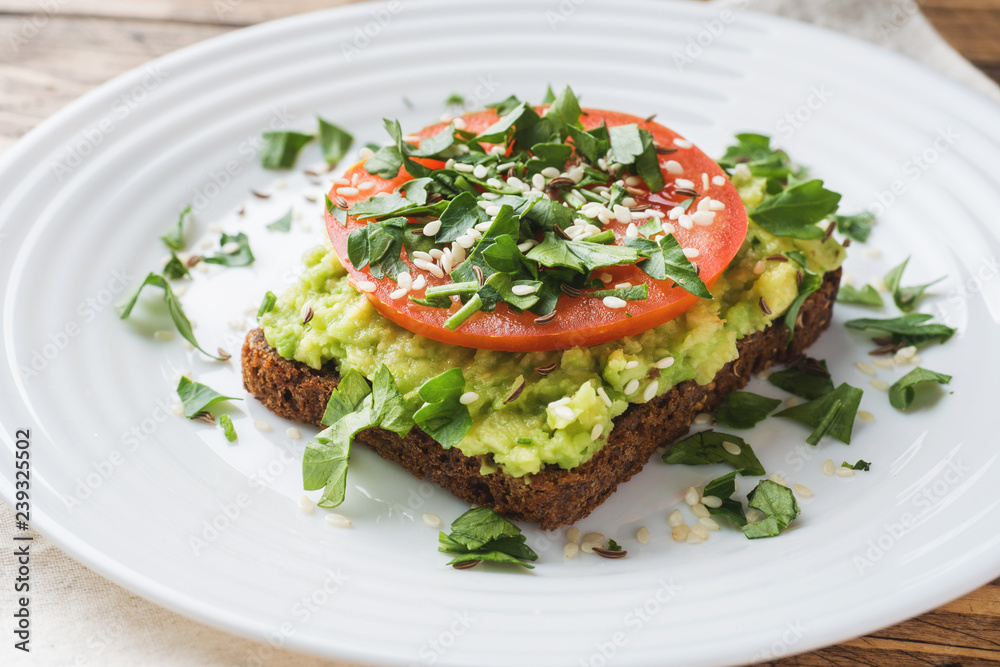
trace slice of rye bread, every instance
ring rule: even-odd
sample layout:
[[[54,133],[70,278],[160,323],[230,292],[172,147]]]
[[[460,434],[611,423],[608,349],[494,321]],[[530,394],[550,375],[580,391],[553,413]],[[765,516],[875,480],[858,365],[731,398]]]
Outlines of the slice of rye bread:
[[[657,448],[671,443],[687,433],[696,414],[714,410],[728,393],[744,387],[752,375],[771,365],[798,357],[829,326],[840,279],[840,270],[826,274],[821,288],[807,299],[801,308],[791,345],[786,345],[788,329],[777,321],[764,330],[737,341],[739,357],[722,368],[711,383],[702,386],[689,379],[646,404],[633,404],[616,419],[607,444],[586,463],[571,470],[550,466],[532,476],[529,483],[500,471],[485,475],[480,475],[481,458],[465,456],[458,448],[445,449],[416,427],[405,437],[377,428],[361,432],[356,437],[383,457],[396,462],[417,477],[434,481],[469,503],[491,507],[508,518],[538,523],[545,530],[571,524],[588,515],[614,492],[617,486],[639,472]],[[241,355],[245,388],[274,413],[285,418],[320,426],[328,399],[340,379],[333,368],[315,370],[299,362],[284,360],[267,342],[260,328],[249,332]]]

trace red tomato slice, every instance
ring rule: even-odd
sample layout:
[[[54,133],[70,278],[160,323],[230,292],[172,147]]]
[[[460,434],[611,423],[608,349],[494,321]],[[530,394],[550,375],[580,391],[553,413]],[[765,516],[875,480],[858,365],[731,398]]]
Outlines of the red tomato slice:
[[[613,276],[608,288],[620,283],[648,284],[648,299],[628,302],[626,309],[608,309],[599,298],[561,296],[554,319],[546,325],[535,324],[536,315],[529,312],[515,313],[502,303],[491,313],[478,312],[453,332],[443,324],[461,306],[454,304],[450,310],[416,305],[407,298],[392,300],[389,295],[399,288],[392,279],[374,280],[367,267],[358,270],[348,262],[347,241],[350,232],[367,224],[348,215],[346,228],[327,213],[326,220],[329,236],[353,283],[372,282],[377,287],[366,295],[381,314],[410,331],[441,342],[473,348],[512,351],[542,351],[594,345],[640,333],[679,316],[700,299],[668,281],[655,280],[632,264],[596,270],[595,275],[606,273]],[[650,132],[658,146],[677,151],[660,155],[660,165],[666,185],[663,191],[635,197],[639,204],[648,204],[666,214],[690,196],[676,193],[679,178],[692,182],[699,195],[688,211],[694,213],[700,201],[707,196],[724,205],[710,225],[695,224],[688,230],[672,220],[680,247],[696,249],[701,279],[711,287],[738,251],[747,233],[747,214],[735,187],[730,183],[724,171],[709,156],[666,127],[628,114],[585,108],[581,121],[587,130],[605,123],[610,126],[634,123]],[[402,168],[398,177],[388,180],[369,174],[360,162],[351,167],[343,177],[352,182],[349,186],[335,185],[330,192],[331,201],[340,196],[350,206],[380,192],[390,192],[412,178]],[[480,133],[497,120],[496,112],[489,110],[463,115],[468,131]],[[413,276],[424,275],[428,286],[449,283],[450,278],[439,279],[412,266],[404,250],[401,257]],[[620,244],[628,226],[613,220],[604,229],[613,229]],[[414,136],[424,138],[437,134],[447,124],[438,122]],[[676,176],[677,167],[669,161],[678,163],[684,172]]]

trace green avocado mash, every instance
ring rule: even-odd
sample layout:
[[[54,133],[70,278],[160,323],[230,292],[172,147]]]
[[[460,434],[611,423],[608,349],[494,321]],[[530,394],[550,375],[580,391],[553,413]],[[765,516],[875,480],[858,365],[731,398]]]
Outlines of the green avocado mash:
[[[347,274],[329,243],[308,251],[304,257],[305,268],[297,283],[278,299],[276,306],[259,320],[267,340],[281,356],[318,368],[332,361],[341,375],[352,369],[369,379],[385,363],[403,394],[414,392],[423,382],[451,368],[462,368],[468,390],[480,396],[469,408],[475,423],[457,446],[465,455],[481,457],[484,473],[499,467],[515,477],[529,476],[548,464],[570,469],[586,462],[603,446],[613,426],[612,419],[624,412],[629,403],[643,403],[650,383],[657,383],[657,395],[688,379],[707,384],[725,364],[737,357],[736,340],[765,328],[784,314],[798,294],[795,262],[763,261],[763,273],[754,272],[758,262],[773,254],[798,250],[807,257],[809,269],[820,274],[838,268],[846,255],[838,242],[776,237],[751,221],[744,245],[712,289],[714,300],[703,300],[680,317],[644,333],[592,347],[549,352],[520,353],[478,350],[440,343],[412,333],[384,318],[348,283]],[[766,180],[738,170],[732,178],[749,210],[765,198]],[[519,397],[505,406],[503,401],[523,379],[528,383]],[[315,316],[303,326],[301,311],[308,302]],[[557,369],[543,377],[533,369],[557,362]],[[656,368],[656,363],[669,357],[674,361],[668,368]],[[773,314],[765,315],[759,304],[763,296]],[[625,390],[634,379],[639,386],[626,396]]]

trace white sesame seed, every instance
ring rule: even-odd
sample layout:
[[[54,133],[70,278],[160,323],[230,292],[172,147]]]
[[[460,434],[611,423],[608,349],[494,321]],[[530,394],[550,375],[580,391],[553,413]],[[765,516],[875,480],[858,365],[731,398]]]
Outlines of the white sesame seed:
[[[370,281],[362,281],[356,284],[359,291],[370,293],[374,292],[377,288],[376,284]]]
[[[798,406],[801,402],[798,398],[793,396],[786,399],[784,403],[784,407],[787,408]]]
[[[472,173],[475,178],[482,179],[486,178],[488,174],[488,168],[481,164],[475,166]]]
[[[685,212],[684,208],[679,206],[674,206],[668,213],[668,218],[671,220],[678,220],[680,216],[684,214]]]
[[[762,260],[758,260],[754,266],[753,271],[755,275],[761,275],[766,269],[766,263]]]
[[[298,506],[301,512],[305,514],[313,514],[315,510],[316,505],[314,501],[307,496],[304,495],[300,497],[298,502]]]
[[[607,208],[603,208],[598,210],[598,220],[604,225],[609,224],[613,216],[611,212]]]
[[[522,253],[526,253],[536,245],[536,241],[529,239],[517,245],[517,247]]]
[[[603,387],[599,387],[597,390],[598,395],[608,408],[612,406],[612,402],[606,391]]]
[[[406,297],[409,292],[409,290],[405,288],[400,288],[390,293],[389,298],[392,300],[398,300]]]
[[[835,475],[841,477],[851,477],[855,476],[855,472],[853,469],[840,466],[842,467],[836,467],[834,471]]]
[[[226,244],[222,245],[220,250],[224,254],[232,254],[238,252],[240,248],[240,244],[237,242],[227,242]]]
[[[342,187],[337,190],[336,194],[340,196],[349,197],[356,196],[359,194],[359,190],[354,187]]]
[[[414,291],[419,291],[423,290],[426,284],[426,279],[423,275],[419,275],[418,277],[414,279],[411,289]]]
[[[599,423],[594,426],[591,431],[590,436],[591,441],[595,441],[598,440],[603,432],[603,425]]]
[[[888,382],[880,379],[870,381],[870,384],[874,389],[885,392],[888,392],[890,386]]]
[[[726,209],[726,205],[721,201],[711,200],[709,206],[709,210],[715,212],[722,211]]]
[[[350,185],[350,180],[340,177],[331,179],[331,184],[341,186],[346,186]]]
[[[712,183],[717,186],[722,186],[726,184],[726,180],[725,177],[716,175],[712,179]]]
[[[358,187],[359,191],[367,191],[373,189],[375,184],[371,181],[367,181],[359,184]]]
[[[417,257],[415,252],[413,262],[414,266],[418,268],[426,271],[430,271],[434,266],[432,262],[428,260],[421,257]]]
[[[414,259],[418,259],[426,261],[432,261],[433,257],[429,253],[422,251],[414,251],[413,254]]]
[[[803,498],[810,498],[814,495],[812,490],[808,487],[801,484],[793,484],[792,488],[795,494]]]
[[[537,291],[537,287],[530,285],[515,285],[511,287],[511,291],[514,295],[521,296],[525,296],[533,294]]]
[[[457,171],[464,173],[470,173],[474,172],[474,165],[463,163],[455,163],[453,168]]]
[[[708,540],[708,528],[700,523],[691,527],[691,532],[702,540]]]
[[[687,149],[692,147],[693,145],[692,143],[684,139],[680,138],[676,138],[672,141],[677,147]]]
[[[682,514],[679,509],[675,509],[669,514],[667,518],[667,522],[669,526],[674,527],[684,525],[684,519]]]
[[[543,190],[546,184],[545,177],[540,173],[535,173],[531,179],[531,183],[533,187],[539,190]]]
[[[671,535],[672,539],[677,542],[686,542],[690,535],[690,530],[688,526],[682,524],[672,528]]]
[[[580,550],[580,548],[578,544],[574,542],[567,542],[564,546],[563,550],[565,558],[573,558],[577,556]]]
[[[298,440],[302,438],[302,435],[298,428],[293,427],[289,427],[286,431],[286,436],[294,440]]]
[[[486,214],[490,216],[490,217],[494,217],[498,215],[500,211],[500,207],[495,205],[491,205],[485,209]]]
[[[695,185],[693,181],[686,179],[679,178],[675,180],[675,186],[678,188],[686,188],[693,189]]]
[[[720,526],[715,520],[710,517],[700,517],[699,522],[700,526],[710,531],[716,531],[720,530]]]
[[[827,459],[822,466],[822,471],[825,476],[829,476],[834,474],[835,466],[834,462],[830,459]]]
[[[723,441],[723,448],[730,454],[734,456],[739,456],[741,452],[741,448],[738,444],[728,441]]]
[[[857,417],[863,421],[870,423],[875,421],[875,416],[871,412],[863,410],[859,410],[857,413]]]
[[[511,176],[506,181],[508,185],[518,188],[523,190],[527,188],[527,184],[522,181],[516,176]]]
[[[575,419],[575,414],[572,409],[564,405],[554,407],[553,412],[554,415],[561,420],[570,422]]]
[[[427,223],[423,228],[422,232],[424,236],[431,237],[435,236],[441,228],[442,224],[440,220],[434,220]]]
[[[700,502],[690,507],[692,513],[696,516],[700,518],[709,517],[710,515],[706,506]]]
[[[171,410],[176,416],[180,417],[184,416],[184,410],[182,404],[174,404],[171,406]]]
[[[701,226],[707,226],[713,224],[715,220],[716,213],[712,211],[698,211],[690,215],[692,222]]]
[[[343,528],[348,528],[352,527],[352,522],[346,517],[339,514],[331,513],[326,515],[325,519],[326,523],[332,526]]]
[[[883,369],[892,369],[895,365],[892,359],[881,358],[877,358],[872,361],[872,363],[875,367]]]
[[[708,174],[703,172],[702,175],[702,186],[704,190],[708,190],[709,188],[709,178]]]
[[[397,276],[397,283],[400,288],[409,289],[412,285],[412,279],[411,275],[407,272],[400,272]]]
[[[623,206],[631,208],[637,205],[637,201],[632,197],[625,197],[620,201]]]
[[[658,390],[658,382],[654,380],[649,383],[644,391],[643,395],[643,399],[646,403],[652,400],[656,397]]]
[[[697,488],[692,486],[688,488],[686,492],[684,497],[685,503],[691,506],[695,505],[699,503],[701,499],[699,491]]]
[[[440,264],[443,271],[447,274],[451,274],[454,268],[451,256],[450,251],[446,251],[446,254],[440,258]]]
[[[456,239],[456,243],[463,248],[471,248],[475,243],[475,239],[467,235],[462,235]]]
[[[636,536],[636,540],[641,544],[645,544],[649,543],[650,539],[650,534],[648,529],[646,526],[642,526],[637,529]]]
[[[767,477],[772,481],[783,486],[788,486],[787,482],[784,477],[783,477],[777,473],[772,473]]]
[[[154,339],[158,341],[164,342],[173,340],[174,336],[174,332],[167,330],[159,330],[154,333]]]
[[[692,423],[696,425],[708,425],[712,423],[712,415],[709,413],[700,413],[696,415]]]
[[[696,206],[697,211],[708,211],[711,201],[712,201],[710,197],[703,197],[698,203],[697,208]]]
[[[460,403],[464,405],[468,405],[480,399],[480,397],[478,393],[470,391],[465,393],[461,395],[460,399]]]
[[[254,428],[262,432],[270,432],[272,429],[271,425],[267,422],[262,420],[257,420],[253,422]]]
[[[700,255],[700,251],[696,248],[684,248],[683,251],[684,255],[689,259],[698,257]]]
[[[684,174],[683,166],[678,162],[674,160],[670,160],[665,163],[664,167],[668,173],[675,176]]]
[[[571,400],[571,397],[564,397],[564,398],[554,401],[549,405],[553,406],[559,406],[568,405]]]
[[[702,502],[706,507],[711,508],[717,508],[721,507],[722,503],[721,497],[713,496],[709,495],[702,498]]]
[[[659,360],[654,364],[656,368],[661,369],[665,369],[671,367],[675,361],[673,357],[664,357]]]
[[[693,228],[694,224],[691,216],[685,214],[681,214],[678,219],[678,224],[684,229],[689,230]]]
[[[627,302],[620,298],[612,296],[607,296],[602,299],[602,301],[605,307],[613,309],[621,309],[627,307]]]
[[[619,223],[626,224],[632,222],[632,215],[630,210],[626,207],[620,204],[616,204],[613,209],[613,214],[615,218]]]
[[[856,369],[862,373],[871,377],[875,377],[877,373],[874,367],[870,363],[859,361],[855,363]]]
[[[439,528],[442,524],[442,519],[438,515],[431,513],[422,513],[422,519],[425,525],[432,528]]]
[[[631,360],[626,363],[625,367],[628,371],[629,370],[636,368],[639,366],[639,362],[636,360]]]
[[[627,395],[631,395],[638,389],[639,385],[639,381],[637,379],[633,379],[625,385],[623,392]]]

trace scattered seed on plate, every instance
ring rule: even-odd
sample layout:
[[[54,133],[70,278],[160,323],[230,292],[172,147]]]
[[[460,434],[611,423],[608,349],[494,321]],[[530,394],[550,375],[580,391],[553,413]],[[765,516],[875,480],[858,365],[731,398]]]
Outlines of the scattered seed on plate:
[[[793,484],[792,488],[795,494],[803,498],[810,498],[814,495],[812,490],[808,487],[801,484]]]
[[[720,525],[716,521],[710,517],[701,517],[699,520],[699,524],[703,527],[710,531],[717,531],[721,529]]]
[[[723,441],[723,448],[729,453],[734,456],[739,456],[741,453],[741,448],[738,444],[728,441]]]
[[[691,506],[695,505],[699,503],[701,499],[700,494],[697,488],[692,486],[688,488],[685,494],[684,500],[687,505]]]
[[[686,541],[691,531],[687,525],[682,524],[673,527],[671,531],[671,536],[674,541],[678,542],[682,542]]]
[[[154,339],[158,341],[170,341],[174,339],[174,332],[167,330],[161,330],[154,333]]]
[[[342,515],[334,513],[326,514],[325,520],[327,524],[337,527],[344,528],[348,528],[352,527],[352,523],[350,519]]]
[[[874,389],[885,392],[888,392],[890,386],[888,382],[880,379],[876,379],[869,382]]]
[[[636,540],[641,544],[647,544],[650,540],[650,534],[648,528],[645,526],[641,526],[636,533]]]
[[[580,546],[574,542],[567,542],[564,546],[563,550],[565,558],[573,558],[577,556],[580,550]]]
[[[788,483],[787,483],[786,479],[777,473],[772,473],[767,477],[772,481],[783,486],[788,487]]]
[[[315,510],[316,506],[315,502],[307,496],[304,495],[300,497],[298,502],[298,506],[301,511],[306,514],[313,514]]]
[[[875,421],[875,416],[871,412],[863,410],[859,410],[857,413],[857,417],[863,421],[870,423]]]
[[[431,513],[423,513],[422,518],[423,522],[429,527],[434,528],[439,528],[442,524],[442,519],[438,515]]]
[[[257,420],[253,422],[253,424],[255,429],[262,432],[270,432],[272,429],[271,425],[267,422],[262,420]]]
[[[286,436],[294,440],[298,440],[302,438],[302,435],[298,428],[293,427],[289,427],[286,431]]]
[[[844,467],[836,467],[834,471],[836,476],[843,477],[851,477],[855,476],[855,472],[853,469]]]
[[[722,506],[722,500],[718,496],[704,496],[702,499],[702,504],[709,508],[718,508]]]
[[[827,459],[822,466],[822,471],[824,475],[829,476],[833,475],[835,471],[835,465],[832,459]]]

